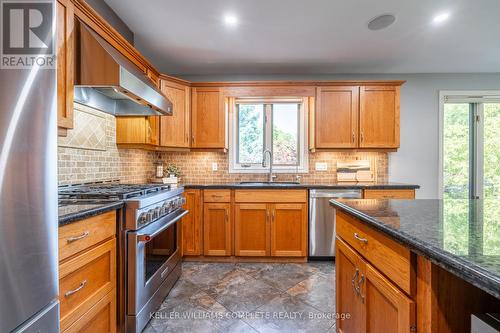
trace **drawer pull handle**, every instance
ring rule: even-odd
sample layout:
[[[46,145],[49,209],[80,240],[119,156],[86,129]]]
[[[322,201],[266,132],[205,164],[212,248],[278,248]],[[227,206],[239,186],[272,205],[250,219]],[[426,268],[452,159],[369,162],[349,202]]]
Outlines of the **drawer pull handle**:
[[[369,241],[365,238],[360,237],[357,233],[354,233],[354,238],[365,244],[369,243],[367,242]]]
[[[73,290],[68,291],[63,295],[66,297],[68,297],[76,293],[84,288],[87,283],[87,280],[83,280],[77,288]]]
[[[354,291],[359,295],[359,292],[355,285],[355,282],[359,274],[359,270],[360,269],[356,268],[355,272],[351,280],[351,284],[352,286]]]
[[[81,235],[68,238],[67,239],[67,243],[71,243],[82,239],[87,237],[91,233],[88,231],[86,231],[81,234]]]

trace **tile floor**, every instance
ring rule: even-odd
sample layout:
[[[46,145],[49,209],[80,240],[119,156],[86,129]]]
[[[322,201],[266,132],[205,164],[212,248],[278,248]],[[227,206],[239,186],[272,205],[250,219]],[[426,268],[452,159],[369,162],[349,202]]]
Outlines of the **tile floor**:
[[[185,332],[195,333],[202,332],[253,332],[335,332],[334,305],[334,264],[326,262],[315,262],[304,264],[265,264],[243,263],[233,264],[211,263],[183,263],[183,274],[146,328],[144,333]]]

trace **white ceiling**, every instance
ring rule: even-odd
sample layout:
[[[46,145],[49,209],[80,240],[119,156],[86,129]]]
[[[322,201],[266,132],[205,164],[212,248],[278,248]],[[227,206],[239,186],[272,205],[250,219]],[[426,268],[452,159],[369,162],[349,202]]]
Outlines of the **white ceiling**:
[[[293,74],[360,73],[403,73],[500,72],[500,0],[167,0],[105,0],[130,28],[135,34],[135,46],[164,73],[175,74]],[[369,31],[366,24],[371,18],[384,13],[396,14],[396,22],[388,28],[380,31]],[[230,28],[223,24],[224,13],[233,13],[239,17],[238,27]],[[433,24],[433,16],[444,12],[450,12],[449,20],[439,25]]]

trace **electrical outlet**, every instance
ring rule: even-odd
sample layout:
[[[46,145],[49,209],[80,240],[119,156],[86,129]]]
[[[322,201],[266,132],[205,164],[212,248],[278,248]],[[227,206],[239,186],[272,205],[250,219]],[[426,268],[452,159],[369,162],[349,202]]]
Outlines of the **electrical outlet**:
[[[327,171],[328,167],[327,168],[327,163],[325,162],[316,162],[315,165],[315,170],[318,171]]]
[[[218,169],[218,164],[215,162],[213,162],[212,165],[212,171],[217,171]]]

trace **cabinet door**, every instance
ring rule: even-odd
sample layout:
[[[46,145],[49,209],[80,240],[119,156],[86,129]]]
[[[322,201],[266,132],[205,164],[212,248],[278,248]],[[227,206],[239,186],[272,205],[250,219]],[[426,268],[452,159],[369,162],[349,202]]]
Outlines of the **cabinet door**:
[[[315,136],[316,148],[348,148],[357,147],[358,143],[358,116],[359,86],[338,86],[336,87],[321,87],[317,88],[317,105],[314,118],[315,120]]]
[[[184,191],[184,195],[186,199],[186,203],[184,208],[190,212],[182,219],[182,243],[183,255],[202,255],[202,224],[200,211],[201,209],[201,191],[194,189]]]
[[[235,204],[235,256],[270,256],[270,213],[266,204]]]
[[[414,332],[416,312],[415,307],[415,303],[396,287],[380,273],[370,265],[365,263],[362,271],[360,283],[361,287],[361,292],[360,296],[363,297],[364,303],[365,319],[363,332],[372,333],[372,332],[389,333],[407,333]]]
[[[336,269],[336,311],[340,314],[350,314],[350,319],[337,319],[336,325],[339,332],[346,333],[350,333],[363,332],[363,305],[355,289],[356,284],[361,274],[359,266],[359,257],[351,248],[338,238],[336,240],[336,255],[335,259]]]
[[[146,117],[140,116],[131,116],[129,117],[116,117],[116,144],[124,144],[151,145],[155,146],[159,144],[159,116],[150,116]]]
[[[182,85],[164,80],[161,80],[161,90],[172,103],[173,105],[173,115],[160,117],[161,121],[160,130],[160,145],[167,147],[189,148],[189,144],[190,122],[189,124],[190,102],[190,88]]]
[[[131,117],[116,117],[116,144],[146,144],[146,139],[147,133],[146,117],[136,116]]]
[[[271,226],[271,255],[274,256],[299,257],[307,256],[307,204],[274,204],[271,208],[272,221]]]
[[[160,117],[158,116],[148,116],[146,119],[146,143],[152,145],[156,146],[159,145],[160,125]]]
[[[359,144],[360,148],[399,148],[400,131],[399,127],[400,117],[399,94],[400,88],[392,86],[362,86],[360,89],[360,120],[359,129],[360,133]]]
[[[192,137],[191,148],[226,148],[226,144],[225,140],[226,134],[226,121],[223,98],[219,88],[193,88],[192,93]]]
[[[56,32],[57,78],[57,98],[58,120],[58,127],[63,128],[73,128],[73,96],[74,74],[74,7],[72,2],[68,0],[58,0],[56,3]]]
[[[232,234],[230,210],[230,203],[204,203],[204,214],[203,218],[204,222],[204,255],[213,256],[230,256],[232,247]]]

